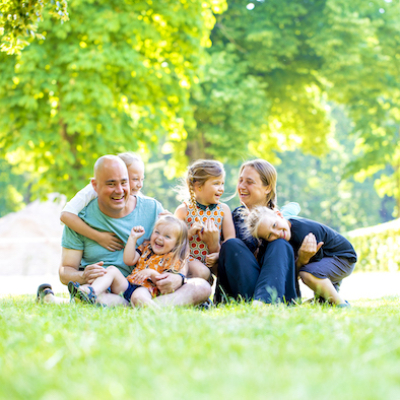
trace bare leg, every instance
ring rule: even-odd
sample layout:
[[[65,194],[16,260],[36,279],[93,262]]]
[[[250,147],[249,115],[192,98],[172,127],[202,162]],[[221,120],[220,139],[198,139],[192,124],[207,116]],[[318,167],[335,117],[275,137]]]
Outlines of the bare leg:
[[[124,276],[119,269],[113,266],[110,266],[106,268],[107,273],[104,275],[98,278],[90,285],[86,284],[80,286],[79,290],[89,293],[89,286],[91,286],[97,296],[98,296],[105,292],[109,288],[111,288],[111,292],[115,294],[119,294],[125,292],[129,285],[127,280]]]
[[[132,294],[131,299],[131,303],[133,307],[140,307],[149,306],[155,308],[160,308],[160,306],[154,302],[152,297],[148,289],[144,287],[138,287]]]
[[[110,293],[104,293],[97,297],[97,303],[110,307],[121,306],[128,306],[129,304],[124,298],[118,295]]]
[[[188,263],[188,275],[187,273],[188,278],[201,278],[209,282],[212,281],[212,277],[210,269],[205,265],[198,260],[193,260]]]
[[[204,302],[210,297],[211,293],[211,286],[204,279],[196,278],[191,279],[185,284],[174,292],[169,294],[159,296],[153,301],[162,307],[175,306],[193,305],[200,304]]]
[[[345,304],[345,301],[338,293],[329,278],[323,279],[317,278],[311,274],[304,271],[300,271],[300,276],[304,284],[308,286],[309,288],[313,290],[316,295],[320,295],[328,301],[334,304]]]

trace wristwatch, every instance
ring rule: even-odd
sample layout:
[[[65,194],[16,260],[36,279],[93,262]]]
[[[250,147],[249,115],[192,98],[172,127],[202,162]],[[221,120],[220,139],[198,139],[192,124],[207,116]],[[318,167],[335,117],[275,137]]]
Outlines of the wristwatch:
[[[187,278],[184,274],[180,273],[177,274],[180,275],[182,278],[182,286],[187,283],[188,279]]]

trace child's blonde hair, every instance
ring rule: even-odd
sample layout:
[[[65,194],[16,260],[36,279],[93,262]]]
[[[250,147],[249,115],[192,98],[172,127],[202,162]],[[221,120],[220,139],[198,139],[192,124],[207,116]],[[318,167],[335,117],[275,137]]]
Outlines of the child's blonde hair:
[[[165,224],[169,226],[173,225],[177,226],[179,230],[177,239],[176,244],[173,250],[172,249],[173,256],[171,265],[179,265],[179,268],[171,270],[171,272],[176,272],[183,268],[188,258],[189,254],[189,250],[188,229],[186,224],[181,220],[172,215],[164,215],[157,220],[153,230],[160,224]]]
[[[117,156],[123,160],[127,167],[129,167],[132,163],[137,162],[141,163],[144,167],[144,164],[140,156],[132,152],[125,152],[123,153],[119,153]]]
[[[277,174],[276,169],[268,161],[261,159],[246,161],[241,167],[239,173],[240,175],[245,167],[251,167],[255,169],[259,175],[262,182],[263,186],[269,186],[271,190],[266,197],[266,206],[272,210],[277,207],[277,197],[276,192]]]
[[[249,235],[254,237],[258,239],[258,229],[261,222],[264,218],[271,218],[276,216],[275,212],[269,208],[265,206],[257,206],[252,209],[247,215],[245,219],[245,225],[247,229]]]

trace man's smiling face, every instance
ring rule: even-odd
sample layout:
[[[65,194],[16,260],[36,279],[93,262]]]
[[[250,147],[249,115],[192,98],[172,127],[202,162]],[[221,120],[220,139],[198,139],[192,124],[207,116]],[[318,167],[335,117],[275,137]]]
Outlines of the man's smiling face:
[[[111,217],[115,217],[124,210],[125,207],[130,195],[129,178],[127,168],[122,160],[115,156],[106,156],[95,170],[95,178],[92,183],[98,195],[98,202],[100,210],[105,214]]]

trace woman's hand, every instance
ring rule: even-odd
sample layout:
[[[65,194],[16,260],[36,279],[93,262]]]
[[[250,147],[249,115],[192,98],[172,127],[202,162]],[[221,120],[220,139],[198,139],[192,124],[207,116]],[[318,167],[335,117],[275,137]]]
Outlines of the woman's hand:
[[[145,231],[145,228],[144,230],[143,226],[136,226],[132,228],[130,235],[132,238],[137,240],[138,239],[144,235]]]
[[[300,248],[298,252],[298,257],[296,261],[296,267],[300,267],[309,263],[310,259],[318,252],[324,243],[325,242],[317,242],[315,235],[310,232],[304,239]]]
[[[98,232],[97,236],[98,238],[96,241],[103,247],[112,252],[121,250],[124,248],[124,244],[114,233],[108,232]]]
[[[207,244],[210,253],[214,253],[219,252],[220,247],[219,243],[220,237],[220,233],[216,225],[215,226],[214,218],[210,218],[205,222],[203,230],[199,232],[199,236],[202,241]]]

